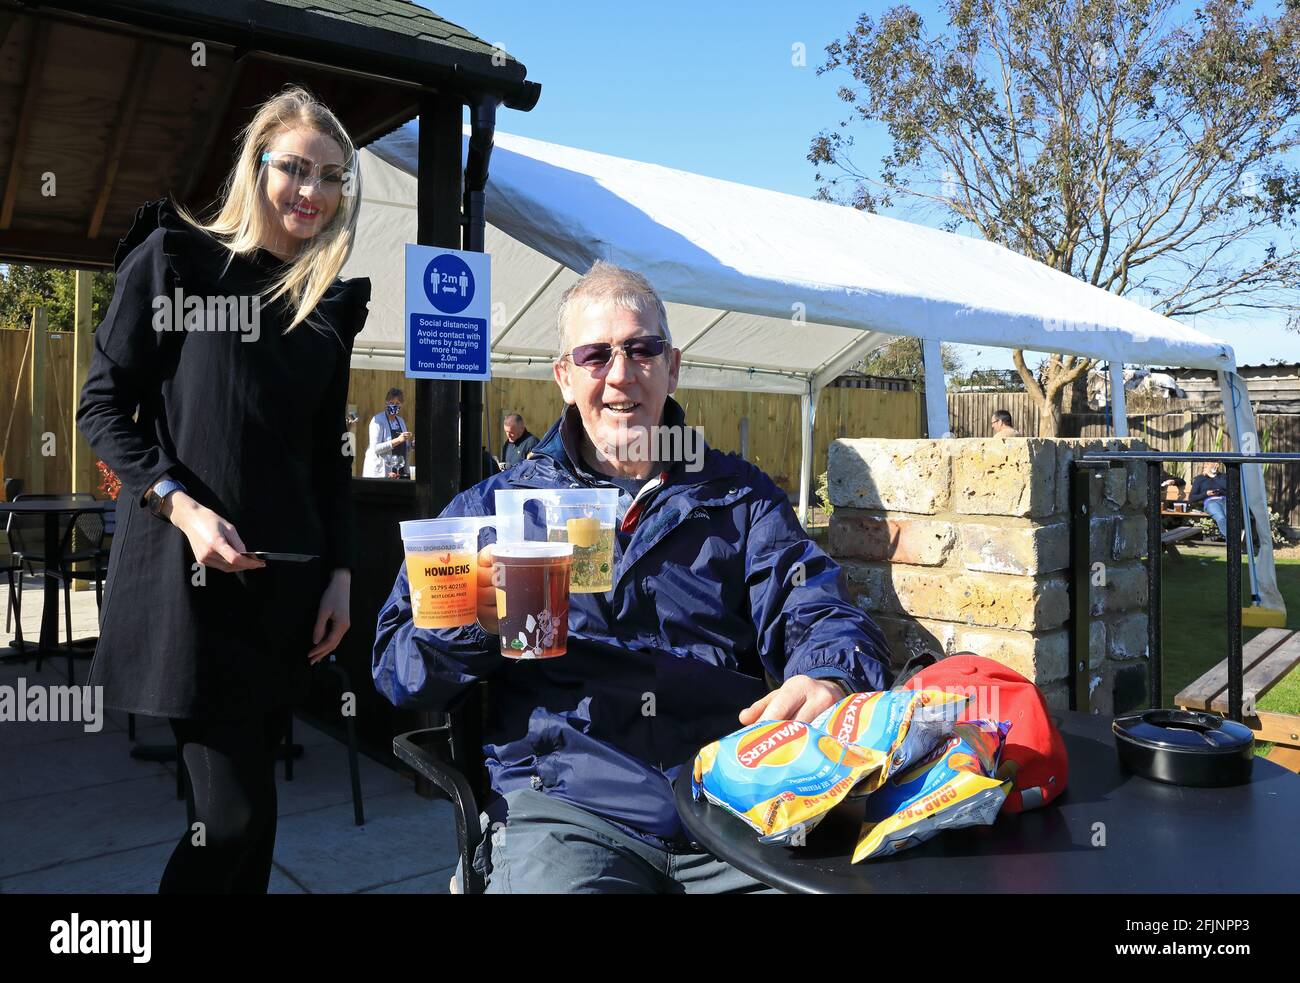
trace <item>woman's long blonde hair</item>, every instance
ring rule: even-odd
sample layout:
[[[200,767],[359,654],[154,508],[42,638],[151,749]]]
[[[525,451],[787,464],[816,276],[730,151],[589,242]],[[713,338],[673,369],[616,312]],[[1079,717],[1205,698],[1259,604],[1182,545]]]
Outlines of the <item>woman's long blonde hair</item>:
[[[319,301],[337,277],[351,254],[355,238],[361,192],[358,153],[345,129],[332,111],[302,87],[290,86],[263,104],[242,133],[238,158],[222,190],[219,210],[211,222],[201,222],[179,204],[176,211],[189,223],[218,237],[232,253],[244,256],[259,248],[271,231],[259,180],[262,154],[269,149],[271,140],[282,132],[302,128],[319,132],[336,141],[343,151],[350,184],[330,222],[308,241],[273,283],[267,302],[286,295],[295,311],[286,333],[309,318]]]

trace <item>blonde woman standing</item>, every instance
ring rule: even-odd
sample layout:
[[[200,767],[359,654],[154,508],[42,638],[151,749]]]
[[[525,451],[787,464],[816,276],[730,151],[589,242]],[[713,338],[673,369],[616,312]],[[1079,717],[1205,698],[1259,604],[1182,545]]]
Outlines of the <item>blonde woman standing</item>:
[[[94,334],[94,352],[76,417],[82,434],[122,480],[99,642],[88,683],[103,686],[107,706],[170,719],[189,777],[193,826],[186,828],[161,878],[161,892],[266,892],[277,824],[273,757],[293,704],[303,695],[310,665],[334,650],[349,626],[350,579],[357,547],[350,495],[351,449],[344,422],[352,341],[366,320],[370,282],[337,278],[353,246],[360,192],[355,147],[334,114],[303,89],[291,87],[261,106],[243,136],[215,218],[203,224],[165,199],[143,207],[116,252],[116,290],[106,318]],[[314,556],[306,562],[257,559],[250,550]]]

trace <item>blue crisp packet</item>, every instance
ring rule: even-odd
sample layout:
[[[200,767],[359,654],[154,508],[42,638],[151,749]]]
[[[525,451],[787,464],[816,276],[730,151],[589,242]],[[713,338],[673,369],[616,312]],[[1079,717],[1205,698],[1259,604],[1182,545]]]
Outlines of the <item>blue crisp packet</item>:
[[[1001,781],[994,778],[1010,723],[978,720],[953,725],[953,734],[923,762],[895,774],[866,798],[864,820],[852,862],[894,853],[925,842],[942,830],[973,825],[988,825],[994,821],[1012,785],[1012,779]]]

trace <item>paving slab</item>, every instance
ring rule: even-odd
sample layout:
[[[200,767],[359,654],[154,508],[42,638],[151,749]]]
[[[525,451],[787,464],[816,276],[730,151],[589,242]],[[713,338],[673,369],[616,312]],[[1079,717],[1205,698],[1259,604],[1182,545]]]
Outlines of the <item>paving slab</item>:
[[[366,799],[366,826],[352,826],[350,805],[341,805],[281,819],[275,859],[311,893],[349,893],[376,888],[438,871],[456,863],[457,851],[451,807],[449,802],[425,799],[410,792],[403,791]]]
[[[88,733],[81,722],[0,722],[0,892],[153,892],[186,819],[184,802],[175,798],[175,764],[132,760],[125,712],[105,710],[102,730]],[[416,796],[410,778],[362,754],[359,760],[366,826],[354,827],[346,747],[324,731],[296,719],[293,738],[305,747],[305,756],[295,762],[293,782],[283,780],[283,761],[276,766],[280,818],[270,891],[280,894],[307,891],[445,892],[456,858],[454,823],[449,803]],[[66,685],[63,660],[55,656],[36,673],[34,661],[0,663],[0,685],[13,685],[21,677],[31,684]],[[73,593],[73,637],[93,635],[97,626],[93,593]],[[137,744],[173,744],[167,720],[137,715]],[[24,633],[34,640],[39,630],[40,597],[29,591],[23,615]],[[89,662],[77,660],[78,677],[83,679]],[[0,604],[5,603],[6,587],[0,587]]]
[[[144,777],[32,797],[5,804],[0,813],[0,877],[178,838],[185,825],[185,803],[176,800],[174,780],[161,771]]]
[[[421,875],[367,890],[360,893],[391,894],[450,894],[449,883],[455,871],[455,864],[429,874]]]
[[[96,734],[75,735],[65,740],[26,743],[12,747],[6,735],[0,735],[0,748],[4,754],[3,779],[0,783],[0,803],[82,789],[89,795],[98,787],[119,781],[171,774],[161,764],[135,760],[130,757],[130,744],[123,733],[106,730]],[[21,727],[40,728],[59,725],[0,723],[0,728]]]
[[[0,893],[101,894],[156,894],[159,881],[175,846],[173,840],[166,842],[73,862],[0,880]],[[278,867],[273,867],[268,892],[274,894],[303,894],[303,890]]]

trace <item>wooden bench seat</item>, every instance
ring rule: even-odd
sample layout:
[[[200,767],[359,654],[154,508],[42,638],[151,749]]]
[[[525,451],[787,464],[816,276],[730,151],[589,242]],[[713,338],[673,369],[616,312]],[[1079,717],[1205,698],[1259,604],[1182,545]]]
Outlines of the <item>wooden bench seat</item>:
[[[1294,770],[1300,770],[1300,715],[1286,714],[1257,710],[1257,701],[1300,663],[1300,631],[1270,627],[1243,646],[1242,712],[1244,721],[1255,731],[1256,739],[1271,742],[1290,750],[1275,758]],[[1224,715],[1228,712],[1228,666],[1225,658],[1176,695],[1175,702],[1179,707],[1209,711]]]

